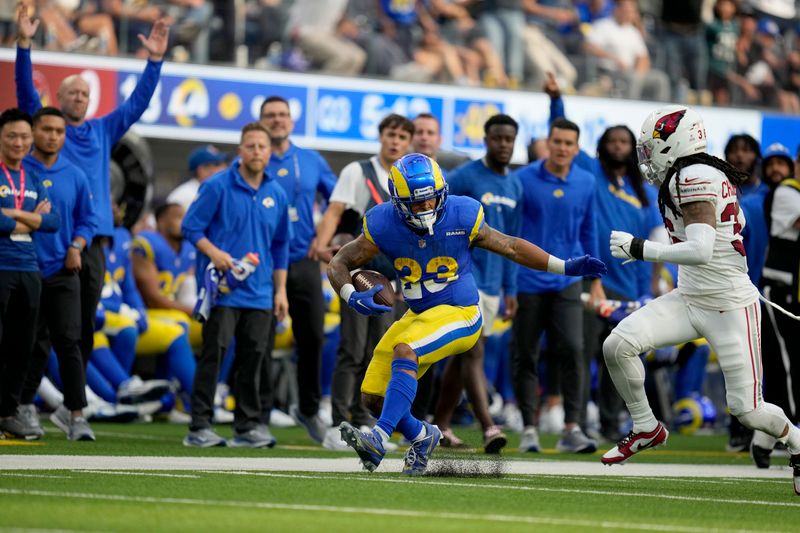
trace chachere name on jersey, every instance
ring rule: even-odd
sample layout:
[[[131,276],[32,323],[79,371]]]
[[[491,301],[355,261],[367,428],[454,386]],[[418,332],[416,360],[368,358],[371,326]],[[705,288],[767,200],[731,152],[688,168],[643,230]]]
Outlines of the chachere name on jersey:
[[[462,229],[458,229],[458,230],[447,231],[446,234],[447,237],[452,236],[461,236],[466,235],[466,230]]]

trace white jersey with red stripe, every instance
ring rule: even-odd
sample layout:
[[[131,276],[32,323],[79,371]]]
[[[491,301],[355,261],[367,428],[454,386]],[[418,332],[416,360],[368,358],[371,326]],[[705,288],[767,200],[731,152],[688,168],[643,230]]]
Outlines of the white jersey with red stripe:
[[[712,259],[708,264],[692,266],[679,265],[678,289],[687,301],[704,308],[716,310],[728,310],[746,307],[758,299],[758,291],[747,275],[747,265],[741,232],[746,222],[738,202],[736,188],[720,170],[705,164],[695,164],[683,168],[677,177],[671,179],[669,185],[671,198],[678,211],[678,216],[666,207],[665,224],[673,243],[683,242],[687,239],[681,206],[695,202],[709,202],[715,206],[716,218],[716,235]]]

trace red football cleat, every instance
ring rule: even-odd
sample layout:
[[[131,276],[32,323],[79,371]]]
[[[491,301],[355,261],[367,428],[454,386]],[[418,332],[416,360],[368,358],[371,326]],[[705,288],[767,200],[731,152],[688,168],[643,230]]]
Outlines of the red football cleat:
[[[625,437],[613,448],[606,452],[601,458],[601,462],[606,465],[619,464],[626,462],[630,457],[639,452],[646,449],[658,447],[666,442],[669,434],[666,428],[659,422],[656,428],[649,432],[636,433],[632,431]]]

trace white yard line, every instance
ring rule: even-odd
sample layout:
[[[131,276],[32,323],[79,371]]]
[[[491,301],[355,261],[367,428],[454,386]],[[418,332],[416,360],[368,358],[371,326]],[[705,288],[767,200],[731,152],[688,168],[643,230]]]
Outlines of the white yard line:
[[[14,477],[33,478],[56,479],[71,479],[71,476],[65,475],[56,475],[34,474],[17,473],[7,472],[0,472],[0,476],[5,477]]]
[[[201,476],[186,474],[157,473],[145,472],[123,471],[81,469],[79,470],[72,470],[72,472],[79,473],[87,473],[111,475],[119,475],[142,476],[160,477],[179,478],[184,478],[199,479]]]
[[[288,474],[265,472],[227,471],[229,472],[209,471],[208,473],[244,475],[281,478],[317,480],[321,479],[384,483],[391,483],[441,486],[483,490],[488,489],[557,493],[584,494],[631,498],[644,498],[685,501],[697,501],[696,497],[692,496],[670,495],[655,493],[609,490],[583,489],[573,489],[553,487],[522,486],[518,485],[483,483],[473,483],[453,481],[442,481],[429,478],[391,478],[364,476],[355,477],[351,476],[325,476],[306,474]],[[800,502],[779,502],[764,500],[757,500],[718,498],[704,498],[703,502],[726,504],[800,508]],[[789,485],[787,481],[787,490]]]
[[[318,512],[343,514],[393,516],[410,518],[445,519],[467,521],[477,521],[568,526],[591,528],[635,530],[667,531],[685,533],[709,533],[722,531],[740,533],[749,533],[753,530],[723,530],[656,523],[639,523],[570,519],[494,514],[482,514],[435,512],[401,509],[371,508],[292,504],[252,501],[214,500],[179,498],[168,498],[72,492],[8,489],[0,489],[0,494],[17,495],[32,497],[70,498],[103,501],[119,501],[161,505],[167,504],[212,507],[225,507],[306,512]]]
[[[356,457],[328,458],[294,458],[276,457],[250,458],[213,457],[101,456],[27,455],[0,455],[0,470],[68,470],[79,469],[102,470],[169,470],[173,471],[192,470],[222,470],[328,472],[356,473],[363,471]],[[513,475],[541,475],[599,477],[714,478],[727,480],[746,478],[769,478],[789,481],[792,475],[788,469],[774,468],[764,470],[748,465],[720,465],[632,463],[610,467],[602,465],[599,461],[586,462],[570,461],[500,461],[472,460],[464,459],[465,463],[474,466],[470,471],[494,472],[498,470],[504,474]],[[402,459],[385,459],[378,472],[401,472]],[[431,462],[431,469],[441,463],[452,462],[452,459],[438,459],[434,457]]]

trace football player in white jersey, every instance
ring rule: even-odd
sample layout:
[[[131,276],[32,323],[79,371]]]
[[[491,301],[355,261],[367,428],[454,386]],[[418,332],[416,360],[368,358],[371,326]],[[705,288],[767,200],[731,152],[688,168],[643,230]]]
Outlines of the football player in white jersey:
[[[675,105],[662,108],[650,114],[643,124],[637,146],[642,173],[649,181],[660,185],[659,206],[672,243],[664,244],[635,237],[629,233],[612,231],[610,241],[612,255],[620,259],[671,262],[679,265],[678,288],[654,300],[622,321],[603,344],[605,360],[616,387],[625,401],[633,419],[632,431],[600,459],[605,464],[622,463],[639,451],[661,445],[667,440],[668,432],[655,417],[647,401],[644,386],[644,367],[638,355],[654,348],[675,345],[705,337],[715,351],[724,374],[729,409],[746,427],[761,430],[787,444],[792,454],[795,491],[800,495],[800,430],[791,424],[781,408],[763,401],[761,387],[760,317],[759,294],[748,278],[745,254],[740,233],[745,221],[737,200],[737,186],[747,178],[727,163],[706,153],[706,134],[701,117],[692,109]]]

